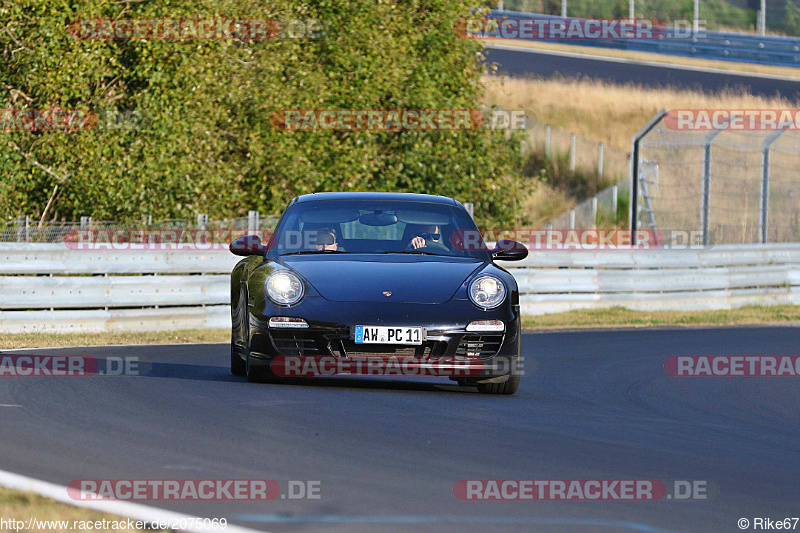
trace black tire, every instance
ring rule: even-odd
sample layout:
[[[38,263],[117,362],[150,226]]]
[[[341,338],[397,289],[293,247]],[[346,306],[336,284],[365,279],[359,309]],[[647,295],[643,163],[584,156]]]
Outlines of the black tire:
[[[240,349],[232,341],[231,346],[231,373],[235,376],[246,376],[246,362],[242,358],[240,354]]]
[[[480,383],[476,384],[479,392],[485,394],[494,394],[511,395],[518,391],[520,381],[519,362],[518,358],[514,358],[512,365],[513,367],[508,379],[508,380],[502,383]]]
[[[231,347],[231,366],[230,364],[231,373],[236,376],[246,376],[246,362],[243,356],[248,350],[238,346],[235,342],[238,332],[232,330]],[[239,316],[245,318],[239,318],[244,321],[246,318],[247,302],[246,293],[242,290],[239,300]],[[244,325],[246,326],[245,345],[248,341],[249,331],[249,322]]]

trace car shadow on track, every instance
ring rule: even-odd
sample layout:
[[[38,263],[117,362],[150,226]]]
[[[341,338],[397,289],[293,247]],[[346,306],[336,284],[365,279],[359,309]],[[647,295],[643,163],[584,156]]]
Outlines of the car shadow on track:
[[[140,377],[176,379],[222,382],[238,382],[244,385],[268,387],[273,386],[287,386],[326,387],[371,389],[382,390],[399,390],[433,392],[477,393],[477,389],[473,387],[462,387],[443,378],[441,383],[427,381],[384,379],[378,379],[366,377],[319,377],[302,379],[296,378],[284,378],[277,382],[263,383],[249,383],[246,378],[231,375],[227,367],[218,366],[149,362],[139,361],[136,375]]]

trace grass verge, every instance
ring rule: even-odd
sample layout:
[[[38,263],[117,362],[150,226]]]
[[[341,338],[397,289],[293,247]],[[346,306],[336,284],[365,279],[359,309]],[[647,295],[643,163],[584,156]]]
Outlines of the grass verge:
[[[542,330],[560,329],[616,327],[701,326],[770,325],[800,323],[800,306],[792,305],[778,305],[776,306],[747,306],[731,310],[689,311],[636,311],[620,307],[591,310],[578,310],[562,313],[523,317],[523,328]]]
[[[121,332],[99,333],[70,333],[66,334],[44,333],[0,334],[0,349],[71,346],[113,345],[126,344],[172,344],[205,343],[230,342],[230,329],[209,329],[207,330],[185,330],[154,332]]]
[[[31,518],[41,521],[52,521],[67,522],[67,527],[52,527],[48,529],[24,527],[20,529],[0,528],[0,531],[21,532],[59,531],[71,532],[90,531],[94,533],[98,531],[112,531],[109,529],[80,527],[90,525],[79,522],[96,522],[101,521],[126,523],[128,519],[113,515],[61,503],[34,493],[0,487],[0,515],[6,522],[13,520],[25,522],[25,527]],[[132,529],[125,527],[113,531],[122,532],[145,531],[151,533],[169,530],[143,529]]]

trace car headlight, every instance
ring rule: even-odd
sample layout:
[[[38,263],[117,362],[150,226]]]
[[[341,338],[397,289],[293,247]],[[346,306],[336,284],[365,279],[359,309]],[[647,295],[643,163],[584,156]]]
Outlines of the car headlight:
[[[291,272],[287,271],[279,271],[270,275],[266,281],[266,288],[267,294],[272,301],[281,305],[292,305],[300,301],[304,294],[303,284],[299,277]]]
[[[469,297],[474,304],[484,309],[491,309],[497,307],[504,301],[506,294],[506,289],[503,283],[499,278],[489,275],[484,275],[475,279],[470,286],[469,291]]]

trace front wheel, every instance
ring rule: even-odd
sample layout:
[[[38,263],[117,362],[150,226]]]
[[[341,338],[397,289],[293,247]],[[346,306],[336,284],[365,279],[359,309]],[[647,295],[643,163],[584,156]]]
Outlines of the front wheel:
[[[480,383],[476,384],[478,391],[485,394],[496,394],[511,395],[518,391],[520,381],[519,360],[518,358],[514,358],[512,362],[512,368],[508,380],[502,383]]]
[[[233,341],[231,344],[231,373],[236,376],[246,376],[246,362],[242,358],[239,352],[239,348]]]

